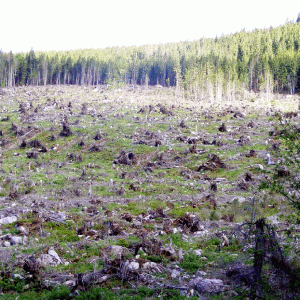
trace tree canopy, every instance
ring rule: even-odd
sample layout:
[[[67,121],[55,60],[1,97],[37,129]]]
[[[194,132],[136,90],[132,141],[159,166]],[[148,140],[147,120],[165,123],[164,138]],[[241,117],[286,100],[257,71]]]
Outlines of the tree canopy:
[[[144,84],[168,86],[180,86],[185,89],[187,93],[203,95],[211,92],[225,94],[230,92],[234,88],[246,89],[256,91],[265,91],[294,93],[300,91],[300,28],[299,15],[296,23],[290,22],[276,28],[258,29],[248,32],[244,30],[237,33],[216,38],[203,38],[198,40],[164,44],[126,47],[111,47],[103,49],[82,49],[67,51],[36,52],[32,50],[27,53],[7,53],[0,51],[0,85],[10,87],[18,85],[76,84],[83,85],[95,85],[113,82],[123,83]]]

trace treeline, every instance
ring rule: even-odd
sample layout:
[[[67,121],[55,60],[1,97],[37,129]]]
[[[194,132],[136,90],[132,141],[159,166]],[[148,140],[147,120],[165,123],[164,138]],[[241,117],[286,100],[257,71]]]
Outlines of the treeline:
[[[0,50],[0,85],[8,87],[23,85],[72,84],[87,85],[95,85],[114,82],[119,83],[143,84],[169,86],[176,86],[182,89],[198,98],[207,97],[220,97],[234,93],[238,90],[251,90],[256,91],[293,93],[300,92],[300,22],[289,22],[277,28],[259,29],[249,32],[242,31],[231,35],[218,37],[214,39],[204,38],[190,42],[184,42],[155,45],[145,45],[137,47],[116,47],[101,49],[92,49],[65,51],[36,52],[32,50],[27,53],[5,53]]]

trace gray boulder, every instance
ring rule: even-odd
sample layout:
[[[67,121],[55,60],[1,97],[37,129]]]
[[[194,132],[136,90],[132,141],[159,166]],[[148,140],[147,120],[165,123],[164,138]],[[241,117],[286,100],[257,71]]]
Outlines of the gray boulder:
[[[15,216],[8,216],[0,219],[0,224],[4,224],[2,225],[13,223],[17,221],[17,217]]]
[[[189,282],[189,286],[194,289],[201,293],[217,294],[223,291],[224,289],[224,284],[222,280],[218,279],[204,279],[201,277],[195,277],[197,278],[193,279]]]
[[[61,264],[62,262],[62,261],[56,252],[53,248],[50,248],[48,252],[48,254],[41,254],[41,255],[38,259],[37,257],[37,261],[41,267],[50,266],[56,266]]]
[[[20,236],[12,236],[11,239],[11,244],[13,245],[24,244],[27,242],[27,238],[25,235],[24,237]]]

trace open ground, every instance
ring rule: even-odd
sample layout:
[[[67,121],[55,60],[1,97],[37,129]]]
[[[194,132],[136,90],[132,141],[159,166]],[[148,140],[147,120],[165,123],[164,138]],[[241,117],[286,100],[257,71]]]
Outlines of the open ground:
[[[15,299],[16,295],[24,299],[33,292],[43,299],[53,286],[61,286],[61,292],[73,297],[85,294],[90,287],[98,287],[108,295],[112,291],[121,298],[127,296],[138,299],[148,298],[209,297],[216,299],[231,299],[240,295],[247,284],[230,276],[229,268],[245,269],[252,264],[253,240],[246,241],[242,224],[264,218],[276,227],[283,246],[289,244],[290,258],[297,257],[299,232],[294,210],[281,196],[257,189],[269,170],[275,166],[268,163],[268,155],[279,146],[273,131],[280,115],[299,124],[299,95],[269,95],[246,92],[242,98],[225,101],[211,99],[195,100],[187,98],[182,91],[171,88],[128,85],[116,87],[112,86],[85,87],[81,86],[33,86],[1,89],[0,156],[0,226],[1,287],[4,299]]]

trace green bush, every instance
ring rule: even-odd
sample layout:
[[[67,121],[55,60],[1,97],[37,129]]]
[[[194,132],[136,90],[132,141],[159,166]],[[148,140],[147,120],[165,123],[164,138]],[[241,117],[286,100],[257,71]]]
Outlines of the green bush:
[[[6,292],[17,292],[19,293],[24,291],[25,281],[21,279],[17,278],[2,278],[0,281],[0,290],[5,293]]]

